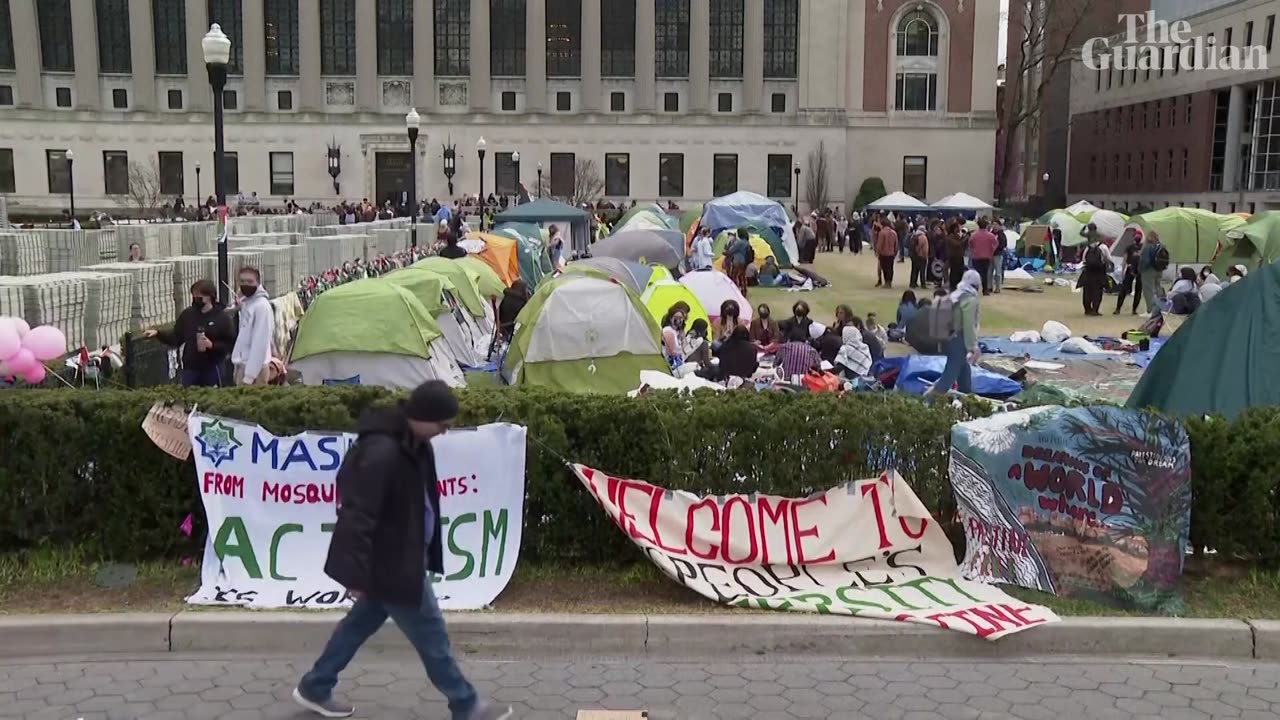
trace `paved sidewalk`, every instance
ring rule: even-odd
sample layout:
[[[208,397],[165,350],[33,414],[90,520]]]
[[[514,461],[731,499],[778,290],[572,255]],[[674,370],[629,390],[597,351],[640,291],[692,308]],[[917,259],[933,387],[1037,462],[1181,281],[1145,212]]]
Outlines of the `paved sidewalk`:
[[[1272,720],[1280,715],[1280,666],[1247,662],[1055,661],[910,663],[869,660],[845,662],[797,658],[754,659],[745,662],[663,663],[641,660],[562,662],[467,662],[467,671],[483,692],[517,707],[516,719],[573,718],[579,709],[647,709],[653,720],[680,718],[867,718],[876,720],[979,719],[991,718],[1117,720],[1135,718],[1251,718]],[[144,657],[46,661],[13,659],[0,661],[0,716],[33,720],[124,719],[170,720],[304,718],[288,698],[295,680],[309,665],[311,658],[266,659],[174,653]],[[446,708],[413,659],[371,653],[358,658],[338,689],[358,706],[357,717],[385,720],[449,717]]]

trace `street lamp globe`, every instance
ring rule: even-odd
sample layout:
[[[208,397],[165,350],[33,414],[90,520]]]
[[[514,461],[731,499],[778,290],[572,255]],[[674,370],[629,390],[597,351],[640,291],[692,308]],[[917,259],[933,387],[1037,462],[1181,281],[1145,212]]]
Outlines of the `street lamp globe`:
[[[74,161],[74,154],[72,150],[67,150],[64,154],[66,160],[70,161]]]
[[[486,149],[486,143],[485,138],[481,137],[476,141],[476,149],[482,152]]]
[[[419,130],[421,123],[421,118],[416,109],[411,109],[405,118],[406,128],[410,130]]]
[[[201,163],[198,161],[196,161],[194,166],[197,172],[199,172],[201,168]]]
[[[516,151],[512,153],[512,160],[517,163],[520,162],[520,152]]]
[[[201,42],[204,60],[207,65],[228,65],[230,61],[232,45],[230,40],[222,30],[219,24],[213,23]]]
[[[1049,182],[1050,178],[1050,174],[1047,172],[1042,175],[1042,181],[1046,183]]]

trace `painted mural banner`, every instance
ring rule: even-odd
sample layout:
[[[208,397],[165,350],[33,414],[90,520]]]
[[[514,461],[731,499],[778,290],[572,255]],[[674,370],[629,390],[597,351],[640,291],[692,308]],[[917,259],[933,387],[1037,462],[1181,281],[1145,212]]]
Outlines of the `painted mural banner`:
[[[1104,406],[1069,409],[1049,406],[1025,409],[959,424],[953,428],[949,472],[966,538],[966,553],[961,568],[966,579],[1018,585],[1061,596],[1084,598],[1118,607],[1172,613],[1182,610],[1181,577],[1190,526],[1191,491],[1189,437],[1180,422],[1151,413]]]
[[[860,480],[805,498],[753,495],[702,496],[663,488],[644,481],[616,477],[582,465],[572,465],[577,476],[614,523],[669,577],[707,598],[732,607],[845,615],[923,624],[994,639],[1059,619],[1050,609],[1017,601],[994,586],[962,579],[949,540],[902,477],[890,470],[877,478]]]
[[[197,479],[209,527],[202,566],[201,587],[187,601],[199,605],[235,605],[259,608],[336,608],[350,605],[354,599],[323,571],[338,506],[337,470],[357,436],[347,433],[308,432],[291,436],[277,436],[256,425],[221,417],[191,413],[187,426],[195,456]],[[475,428],[458,428],[432,440],[441,499],[439,530],[442,534],[445,572],[434,588],[442,608],[454,610],[479,609],[491,603],[508,584],[517,563],[522,534],[526,440],[526,428],[509,424],[493,424]]]

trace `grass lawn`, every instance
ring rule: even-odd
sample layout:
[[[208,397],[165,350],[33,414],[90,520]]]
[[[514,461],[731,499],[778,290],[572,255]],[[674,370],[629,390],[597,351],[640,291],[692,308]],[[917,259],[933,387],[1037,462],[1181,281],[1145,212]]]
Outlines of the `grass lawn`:
[[[138,564],[136,581],[123,589],[105,589],[94,584],[99,565],[73,553],[43,551],[24,555],[0,555],[0,614],[45,613],[174,612],[185,609],[217,611],[185,605],[184,598],[197,588],[199,568],[173,561]],[[525,563],[519,565],[509,586],[494,602],[496,611],[607,614],[633,613],[676,614],[761,612],[726,608],[699,596],[662,575],[652,564],[641,563],[621,568],[542,566]],[[1187,617],[1250,619],[1280,619],[1280,574],[1230,566],[1189,562],[1186,578]],[[1019,588],[1006,588],[1014,597],[1050,607],[1063,616],[1134,614],[1086,601],[1062,599]]]
[[[811,317],[825,324],[832,324],[837,305],[848,304],[861,318],[873,311],[883,326],[893,322],[901,295],[908,287],[910,264],[895,264],[894,289],[876,289],[876,261],[869,252],[859,254],[820,253],[811,269],[831,281],[831,287],[804,293],[775,289],[752,288],[747,298],[755,305],[767,303],[778,320],[791,316],[790,309],[796,301],[803,300],[811,306]],[[1037,281],[1036,286],[1044,289],[1044,293],[1025,293],[1006,287],[1002,294],[982,297],[980,333],[984,335],[1006,335],[1017,330],[1039,330],[1047,320],[1056,320],[1067,325],[1075,335],[1114,336],[1140,325],[1143,318],[1126,313],[1118,316],[1110,314],[1115,308],[1115,296],[1105,296],[1102,307],[1103,317],[1084,317],[1080,294],[1068,288],[1045,286]],[[1166,314],[1166,337],[1181,320]],[[918,297],[932,294],[932,288],[917,292]]]

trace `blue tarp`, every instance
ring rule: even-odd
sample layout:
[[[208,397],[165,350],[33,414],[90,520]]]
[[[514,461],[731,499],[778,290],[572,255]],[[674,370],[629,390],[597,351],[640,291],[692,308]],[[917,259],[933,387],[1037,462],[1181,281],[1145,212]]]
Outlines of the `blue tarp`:
[[[1061,343],[1033,342],[1014,342],[1005,337],[981,337],[978,342],[982,352],[989,354],[999,354],[1019,356],[1027,356],[1031,359],[1049,362],[1068,360],[1112,360],[1123,361],[1126,356],[1109,354],[1076,354],[1060,351]]]
[[[896,383],[897,389],[916,394],[924,394],[941,375],[946,363],[945,356],[919,355],[911,355],[904,357],[885,357],[872,368],[872,374],[878,376],[895,369],[899,371]],[[972,368],[973,388],[975,394],[990,398],[1005,399],[1023,391],[1021,384],[1004,376],[989,371],[979,367]]]

